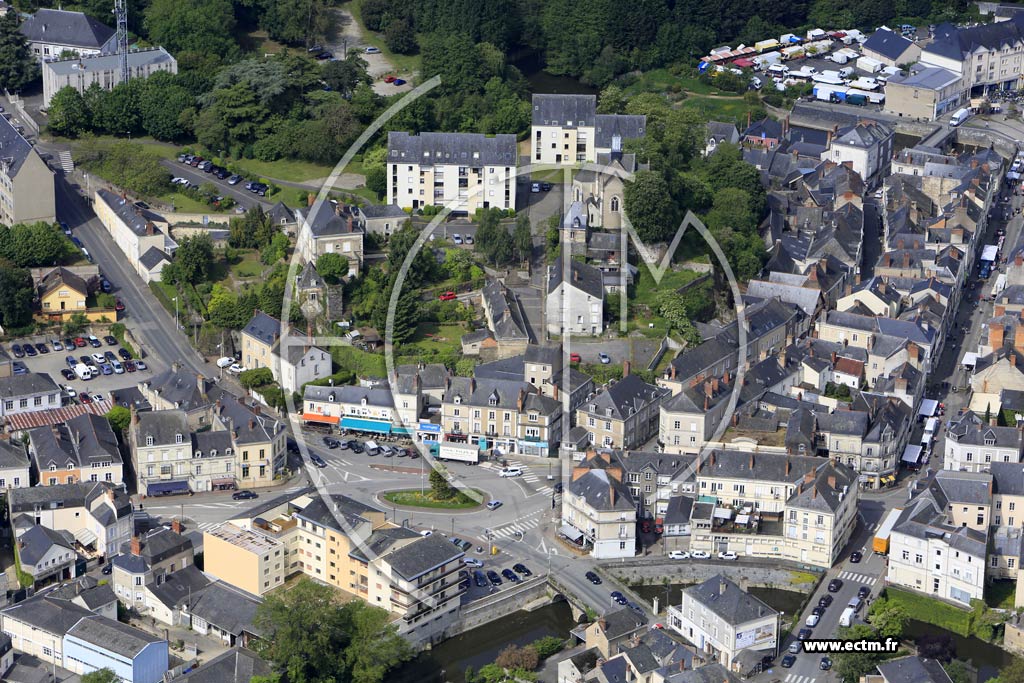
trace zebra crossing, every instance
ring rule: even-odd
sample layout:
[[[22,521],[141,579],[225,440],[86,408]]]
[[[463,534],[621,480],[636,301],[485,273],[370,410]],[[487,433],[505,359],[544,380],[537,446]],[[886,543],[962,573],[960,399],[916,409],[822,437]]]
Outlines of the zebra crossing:
[[[857,573],[849,571],[845,571],[839,574],[839,578],[845,581],[853,581],[862,584],[871,584],[875,582],[876,577]]]
[[[818,680],[817,676],[811,675],[807,675],[787,674],[784,679],[784,683],[811,683]]]
[[[533,512],[525,518],[490,529],[492,533],[496,538],[501,538],[512,537],[530,530],[537,528],[543,521],[541,514],[543,510]]]
[[[518,467],[522,469],[523,474],[520,478],[525,482],[531,484],[531,488],[535,488],[537,493],[550,494],[553,490],[551,486],[541,483],[542,479],[526,465],[521,462],[514,460],[508,460],[508,467]],[[499,465],[493,463],[493,467],[500,469]]]
[[[197,529],[201,531],[205,531],[210,530],[216,527],[222,523],[218,521],[214,521],[210,522],[202,522],[197,525]]]

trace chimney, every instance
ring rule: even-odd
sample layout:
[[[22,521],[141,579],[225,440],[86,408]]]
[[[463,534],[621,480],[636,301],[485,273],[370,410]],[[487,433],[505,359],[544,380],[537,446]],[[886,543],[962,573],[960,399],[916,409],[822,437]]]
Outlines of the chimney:
[[[998,426],[998,418],[994,416],[990,416],[989,422],[990,426],[994,427]]]
[[[755,458],[753,453],[750,454],[749,463],[749,468],[752,472],[753,471],[755,464]]]
[[[559,398],[559,388],[557,382],[553,382],[551,386],[552,386],[552,398],[557,401]]]
[[[525,391],[522,389],[520,389],[518,394],[517,403],[517,409],[519,413],[523,412],[524,399],[525,395]]]
[[[183,533],[183,528],[180,519],[175,518],[172,522],[172,530],[179,535]]]
[[[994,308],[994,315],[997,317],[1002,316],[1006,314],[1006,310],[1004,305],[996,305]]]
[[[726,590],[726,588],[727,584],[726,584],[724,576],[723,575],[720,579],[719,588],[719,596],[723,595]]]
[[[724,384],[728,385],[730,381],[730,373],[727,369],[724,374],[723,381]],[[783,352],[784,354],[784,349]]]
[[[250,419],[249,422],[249,429],[251,430],[255,429],[255,421],[254,419]]]
[[[259,415],[261,414],[261,408],[260,404],[256,403],[252,407],[254,414],[258,416]]]
[[[147,221],[145,227],[147,237],[148,236],[154,236],[154,225],[151,221]]]
[[[829,476],[827,480],[828,482],[829,487],[833,489],[833,490],[837,489],[836,483],[836,477],[834,476]]]
[[[312,208],[315,203],[316,199],[315,195],[313,193],[309,193],[307,196],[307,206]]]
[[[139,536],[133,535],[131,539],[131,543],[130,548],[131,554],[135,556],[141,556],[141,542]]]
[[[1014,264],[1019,267],[1020,266],[1024,266],[1024,252],[1018,251],[1014,258]]]
[[[803,481],[808,484],[812,483],[814,480],[814,473],[812,472],[807,472],[804,476]]]
[[[903,256],[903,268],[906,268],[905,269],[910,267],[910,254],[908,253],[904,253]]]
[[[630,376],[631,364],[629,360],[626,360],[622,362],[623,368],[622,372],[623,378]]]
[[[812,487],[812,499],[816,499],[818,493],[818,489],[816,485]]]
[[[201,395],[205,396],[206,394],[205,381],[205,377],[201,374],[197,374],[197,387]]]
[[[983,380],[983,393],[988,393],[988,379]],[[979,429],[980,431],[980,426]]]
[[[706,397],[709,398],[713,397],[713,385],[710,379],[704,382],[704,392]]]
[[[717,377],[713,377],[715,378],[712,378],[712,390],[713,394],[717,393],[719,390],[719,380]]]
[[[130,409],[131,423],[137,425],[139,422],[139,416],[136,409],[133,404]]]
[[[677,369],[675,365],[671,365],[670,368],[670,379],[675,380],[677,376]]]
[[[837,360],[837,353],[833,351],[831,354],[831,362],[834,366]]]
[[[704,403],[704,411],[706,412],[709,410],[710,406],[710,398],[707,396],[705,396]]]
[[[709,463],[711,467],[714,467],[716,460],[716,453],[712,452]]]

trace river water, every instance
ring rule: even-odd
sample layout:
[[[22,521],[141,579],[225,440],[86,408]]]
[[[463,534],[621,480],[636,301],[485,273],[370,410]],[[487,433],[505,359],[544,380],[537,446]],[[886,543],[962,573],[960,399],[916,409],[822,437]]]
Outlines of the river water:
[[[525,645],[547,636],[568,637],[569,630],[575,626],[569,605],[563,601],[529,612],[520,611],[445,641],[431,650],[423,653],[397,670],[388,674],[388,683],[464,683],[464,671],[468,665],[475,670],[494,661],[500,651],[510,644]]]
[[[519,57],[513,61],[512,65],[519,69],[530,84],[530,92],[545,94],[596,94],[600,91],[595,87],[584,85],[573,77],[553,75],[544,70],[544,62],[538,54],[532,54]]]
[[[911,619],[904,633],[904,638],[911,641],[922,636],[941,637],[947,637],[951,638],[957,658],[969,662],[978,669],[978,683],[984,683],[997,676],[1000,670],[1009,665],[1013,658],[1011,654],[997,646],[974,637],[967,638],[930,624]]]

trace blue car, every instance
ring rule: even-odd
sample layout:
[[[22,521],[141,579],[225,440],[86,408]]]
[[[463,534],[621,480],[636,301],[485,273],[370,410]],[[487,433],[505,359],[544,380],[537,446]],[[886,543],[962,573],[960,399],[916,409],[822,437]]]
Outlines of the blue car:
[[[103,375],[113,375],[113,369],[108,363],[104,363],[99,365],[99,367]]]
[[[76,237],[72,237],[72,241],[75,245],[76,247],[80,248],[84,247],[81,241]]]
[[[68,355],[65,359],[67,366],[72,369],[78,364],[78,360],[72,355]]]

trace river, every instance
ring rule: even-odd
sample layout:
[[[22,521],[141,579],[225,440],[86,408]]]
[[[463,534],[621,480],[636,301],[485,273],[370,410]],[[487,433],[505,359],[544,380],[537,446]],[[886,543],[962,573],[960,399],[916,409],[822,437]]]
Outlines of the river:
[[[588,86],[569,76],[557,76],[544,70],[545,63],[539,53],[519,56],[511,62],[524,76],[529,81],[531,92],[546,94],[596,94],[600,91],[592,86]]]
[[[569,630],[575,626],[569,605],[563,601],[529,612],[520,611],[445,641],[429,651],[424,652],[397,670],[388,674],[388,683],[464,683],[464,670],[470,666],[475,670],[494,661],[500,651],[510,644],[525,645],[547,636],[567,638]]]
[[[949,637],[952,641],[954,650],[957,658],[969,662],[978,669],[978,683],[984,683],[999,675],[1000,670],[1009,665],[1013,658],[1011,654],[997,646],[974,637],[966,638],[936,626],[911,619],[904,631],[904,639],[912,641],[923,636],[936,637]]]

